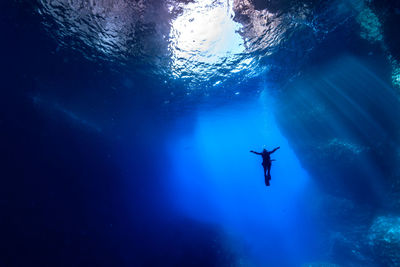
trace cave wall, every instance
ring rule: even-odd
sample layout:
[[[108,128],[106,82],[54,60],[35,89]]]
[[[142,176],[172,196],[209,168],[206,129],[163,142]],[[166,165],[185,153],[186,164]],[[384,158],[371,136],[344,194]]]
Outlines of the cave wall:
[[[302,163],[324,190],[333,194],[348,197],[356,201],[365,202],[380,206],[385,205],[385,199],[390,191],[397,182],[397,165],[399,146],[399,126],[398,117],[400,113],[398,93],[385,79],[380,70],[380,63],[374,59],[366,60],[350,56],[343,56],[337,59],[313,69],[308,70],[285,86],[278,98],[276,115],[281,128],[290,141]]]

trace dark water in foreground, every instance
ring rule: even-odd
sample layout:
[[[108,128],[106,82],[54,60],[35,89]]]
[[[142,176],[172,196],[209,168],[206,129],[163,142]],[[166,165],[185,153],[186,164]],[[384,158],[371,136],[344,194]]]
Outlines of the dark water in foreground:
[[[0,266],[400,266],[400,177],[399,114],[400,57],[397,25],[400,19],[400,5],[395,1],[194,1],[38,1],[1,2],[2,50],[0,112],[0,241]],[[273,156],[271,187],[265,187],[260,157],[248,152],[271,148],[281,147]]]

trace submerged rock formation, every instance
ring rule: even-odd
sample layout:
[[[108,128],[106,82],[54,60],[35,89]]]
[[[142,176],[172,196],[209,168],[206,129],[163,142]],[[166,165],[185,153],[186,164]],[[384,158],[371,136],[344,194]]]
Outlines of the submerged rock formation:
[[[398,179],[394,175],[397,170],[396,162],[398,151],[400,124],[397,119],[400,112],[400,104],[395,90],[381,78],[374,69],[369,68],[367,63],[351,57],[344,57],[315,70],[311,71],[290,83],[282,90],[277,108],[276,115],[283,131],[290,141],[303,165],[327,191],[334,194],[350,197],[356,201],[373,203],[380,205],[384,205],[387,192]]]
[[[333,197],[325,196],[322,204],[318,207],[321,221],[326,228],[327,234],[329,257],[346,266],[374,266],[378,264],[384,266],[398,266],[399,262],[398,252],[399,247],[398,228],[399,220],[392,217],[398,206],[399,181],[400,179],[398,166],[399,154],[400,123],[398,119],[400,112],[399,94],[391,85],[390,76],[383,73],[390,73],[390,68],[384,68],[379,61],[373,60],[378,66],[371,65],[369,61],[354,57],[344,56],[326,64],[318,69],[310,69],[286,85],[278,95],[276,114],[278,123],[303,165],[323,191]],[[376,217],[383,213],[386,217]]]
[[[369,231],[368,235],[369,245],[371,249],[371,253],[377,261],[381,266],[400,266],[400,253],[399,255],[400,247],[400,217],[390,217],[380,216],[375,219]]]

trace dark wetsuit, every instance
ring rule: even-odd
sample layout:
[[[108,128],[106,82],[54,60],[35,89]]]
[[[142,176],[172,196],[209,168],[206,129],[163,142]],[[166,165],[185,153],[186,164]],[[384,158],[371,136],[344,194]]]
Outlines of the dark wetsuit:
[[[270,176],[271,160],[270,156],[270,152],[265,151],[265,153],[263,150],[262,156],[263,160],[262,165],[263,167],[268,169],[268,176]]]
[[[271,151],[267,151],[265,148],[262,153],[255,152],[253,151],[249,151],[251,152],[258,155],[261,155],[263,159],[262,165],[264,169],[264,174],[266,187],[270,185],[269,181],[271,180],[270,170],[271,168],[271,160],[270,155],[280,148],[281,147],[278,147]]]

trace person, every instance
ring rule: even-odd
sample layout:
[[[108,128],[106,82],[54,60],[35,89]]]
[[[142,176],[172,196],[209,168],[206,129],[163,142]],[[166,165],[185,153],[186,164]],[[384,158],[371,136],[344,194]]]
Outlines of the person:
[[[280,148],[279,146],[271,151],[267,151],[265,148],[261,153],[256,152],[252,150],[249,152],[259,155],[261,155],[263,159],[262,165],[264,169],[264,173],[265,181],[266,186],[270,186],[271,174],[270,176],[271,162],[275,160],[271,160],[270,155]]]

